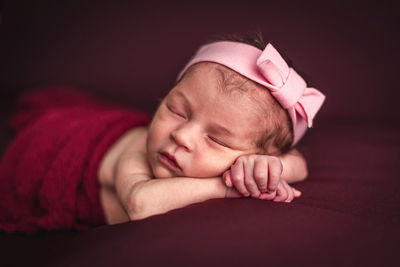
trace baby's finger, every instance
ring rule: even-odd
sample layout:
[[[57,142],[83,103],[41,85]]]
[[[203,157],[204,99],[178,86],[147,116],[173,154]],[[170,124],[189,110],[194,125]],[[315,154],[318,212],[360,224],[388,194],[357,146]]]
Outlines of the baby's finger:
[[[254,161],[251,159],[247,159],[247,160],[243,162],[245,176],[244,178],[244,182],[247,189],[250,193],[252,197],[258,198],[260,196],[261,192],[260,192],[256,183],[253,176],[254,168]]]
[[[302,194],[302,192],[292,187],[292,188],[294,192],[294,196],[296,197],[300,197]]]
[[[266,200],[273,200],[276,196],[276,190],[275,192],[269,193],[261,193],[261,196],[260,194],[259,199]]]
[[[284,201],[287,202],[288,202],[288,203],[292,201],[294,199],[294,195],[293,188],[290,186],[285,182],[283,182],[283,186],[285,187],[288,194],[288,196],[286,200]]]
[[[241,160],[239,158],[231,167],[230,175],[233,186],[237,189],[235,190],[239,191],[243,196],[247,196],[246,197],[250,195],[244,184],[244,175],[243,164]]]
[[[261,157],[259,157],[255,159],[253,172],[253,176],[256,183],[260,192],[263,193],[263,192],[267,192],[268,176],[268,162],[265,158]]]
[[[281,202],[286,200],[288,196],[288,192],[287,192],[285,187],[283,185],[281,181],[278,185],[276,192],[276,197],[272,200],[275,202]]]
[[[283,170],[282,168],[282,164],[279,158],[275,157],[269,157],[268,162],[268,192],[273,192],[277,190],[280,179],[281,174]]]
[[[226,186],[231,187],[233,186],[232,183],[231,179],[230,170],[228,170],[224,172],[222,176],[222,178]]]

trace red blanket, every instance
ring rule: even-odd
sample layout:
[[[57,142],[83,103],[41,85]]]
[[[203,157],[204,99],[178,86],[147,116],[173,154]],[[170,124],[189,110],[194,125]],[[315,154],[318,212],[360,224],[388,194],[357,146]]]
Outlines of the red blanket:
[[[148,124],[150,120],[149,116],[133,110],[116,107],[99,101],[75,91],[62,88],[49,88],[28,93],[19,98],[16,112],[11,119],[11,124],[16,133],[15,139],[9,146],[0,163],[0,231],[32,233],[43,230],[57,230],[72,229],[83,230],[106,223],[104,217],[99,198],[99,185],[97,177],[98,167],[102,157],[111,145],[124,133],[132,127]]]

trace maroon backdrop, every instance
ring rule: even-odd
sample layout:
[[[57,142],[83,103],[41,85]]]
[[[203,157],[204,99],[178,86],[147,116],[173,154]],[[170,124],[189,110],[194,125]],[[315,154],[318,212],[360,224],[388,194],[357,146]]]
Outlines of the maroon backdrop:
[[[0,234],[0,259],[13,266],[27,262],[31,265],[86,266],[90,263],[105,266],[111,264],[126,266],[139,263],[210,265],[295,265],[354,266],[398,265],[397,253],[400,234],[400,184],[397,170],[400,163],[400,114],[397,110],[400,91],[398,84],[399,40],[396,1],[356,1],[344,4],[337,1],[243,1],[235,3],[228,1],[167,1],[161,4],[153,1],[136,2],[132,1],[43,1],[14,0],[3,3],[0,30],[1,146],[2,152],[13,137],[6,126],[6,119],[12,109],[12,101],[18,93],[42,85],[72,85],[119,103],[153,112],[160,98],[170,89],[178,72],[196,49],[205,41],[219,34],[262,32],[265,38],[294,61],[296,67],[310,76],[313,85],[326,94],[327,100],[315,121],[314,127],[299,145],[309,162],[310,178],[297,186],[305,195],[289,205],[247,199],[235,200],[212,200],[138,222],[102,227],[83,233],[45,233],[33,236]]]

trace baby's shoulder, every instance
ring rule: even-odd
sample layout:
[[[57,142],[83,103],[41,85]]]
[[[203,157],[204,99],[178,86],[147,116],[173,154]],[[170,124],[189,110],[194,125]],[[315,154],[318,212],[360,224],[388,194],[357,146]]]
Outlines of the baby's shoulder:
[[[145,152],[146,150],[146,143],[148,131],[148,127],[146,126],[140,126],[142,127],[137,127],[133,128],[125,133],[115,144],[115,147],[118,147],[121,153],[138,152]]]
[[[115,165],[122,154],[130,153],[145,152],[146,150],[146,143],[148,128],[144,126],[142,127],[136,127],[129,130],[118,139],[107,151],[104,155],[99,165],[98,171],[98,175],[99,181],[101,185],[113,185],[112,177],[114,170]]]

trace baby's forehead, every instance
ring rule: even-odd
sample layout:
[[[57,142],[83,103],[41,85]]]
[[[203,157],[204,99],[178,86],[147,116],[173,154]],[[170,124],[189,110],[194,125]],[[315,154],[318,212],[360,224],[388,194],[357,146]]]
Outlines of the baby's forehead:
[[[194,76],[198,78],[194,80],[200,81],[206,77],[209,78],[211,73],[215,84],[215,88],[219,90],[219,92],[228,93],[228,94],[237,92],[242,93],[246,93],[243,96],[252,98],[256,100],[262,100],[264,105],[274,104],[276,101],[271,95],[269,90],[263,86],[247,78],[233,70],[223,65],[217,63],[211,62],[201,62],[191,66],[184,75],[188,78]]]
[[[209,74],[211,72],[215,75],[217,84],[220,84],[221,89],[228,88],[235,86],[242,86],[247,83],[250,85],[255,86],[256,84],[233,70],[225,66],[212,62],[201,62],[191,66],[186,72],[185,76],[199,75],[200,76]]]
[[[217,96],[221,98],[230,98],[233,96],[240,98],[246,98],[250,101],[249,105],[264,114],[272,108],[278,109],[279,105],[273,97],[268,89],[261,85],[245,77],[233,70],[217,63],[209,62],[202,62],[191,66],[188,70],[188,76],[196,76],[201,77],[196,80],[201,81],[206,76],[212,73],[214,78],[215,87],[218,93],[223,93]]]

